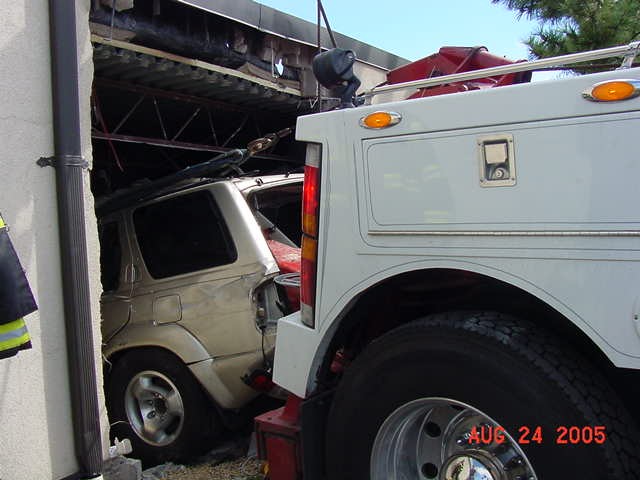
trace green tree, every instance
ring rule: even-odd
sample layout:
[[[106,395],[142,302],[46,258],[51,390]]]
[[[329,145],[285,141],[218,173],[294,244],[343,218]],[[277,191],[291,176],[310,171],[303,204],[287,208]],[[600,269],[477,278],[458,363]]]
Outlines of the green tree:
[[[548,57],[614,46],[628,43],[640,37],[640,0],[492,0],[493,3],[502,4],[522,15],[540,22],[539,28],[526,40],[531,56],[535,58]]]

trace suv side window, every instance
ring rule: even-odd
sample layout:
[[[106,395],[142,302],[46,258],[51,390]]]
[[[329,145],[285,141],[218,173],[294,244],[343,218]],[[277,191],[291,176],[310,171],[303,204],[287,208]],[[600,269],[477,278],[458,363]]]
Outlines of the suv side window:
[[[99,224],[100,257],[101,273],[101,283],[105,292],[114,291],[118,289],[122,258],[122,250],[120,242],[118,223],[114,222]]]
[[[163,278],[232,263],[237,259],[237,253],[226,225],[210,193],[205,190],[180,196],[139,208],[132,215],[139,247],[148,271],[153,278]]]

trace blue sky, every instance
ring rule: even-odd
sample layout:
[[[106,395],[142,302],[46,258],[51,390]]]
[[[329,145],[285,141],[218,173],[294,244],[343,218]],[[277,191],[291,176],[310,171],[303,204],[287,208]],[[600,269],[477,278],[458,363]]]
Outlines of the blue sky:
[[[518,19],[516,13],[500,5],[492,4],[490,0],[388,0],[384,2],[357,0],[322,0],[332,29],[408,59],[415,60],[434,53],[442,46],[486,46],[491,53],[513,59],[527,59],[527,49],[522,43],[536,27],[537,23],[526,18]],[[315,23],[316,19],[316,0],[259,0],[260,3]]]

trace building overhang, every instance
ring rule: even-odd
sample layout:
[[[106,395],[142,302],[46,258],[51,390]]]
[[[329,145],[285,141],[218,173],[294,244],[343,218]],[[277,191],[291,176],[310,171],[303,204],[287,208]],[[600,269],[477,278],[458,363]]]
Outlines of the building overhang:
[[[179,2],[241,23],[263,32],[310,46],[317,46],[317,26],[313,23],[250,0],[176,0]],[[342,48],[353,50],[360,61],[387,70],[391,70],[410,62],[408,60],[334,31],[334,36],[338,44]],[[331,48],[331,43],[327,30],[323,27],[321,31],[321,44],[323,48]]]

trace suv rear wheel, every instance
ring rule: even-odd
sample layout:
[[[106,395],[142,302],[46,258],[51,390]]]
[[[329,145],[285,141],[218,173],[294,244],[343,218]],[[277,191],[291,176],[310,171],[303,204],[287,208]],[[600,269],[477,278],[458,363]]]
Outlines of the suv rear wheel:
[[[155,349],[145,349],[127,352],[118,359],[109,376],[107,391],[107,403],[111,424],[111,438],[130,438],[133,448],[132,457],[141,459],[145,467],[170,460],[186,460],[204,452],[221,428],[215,411],[188,369],[177,357],[166,351]]]

